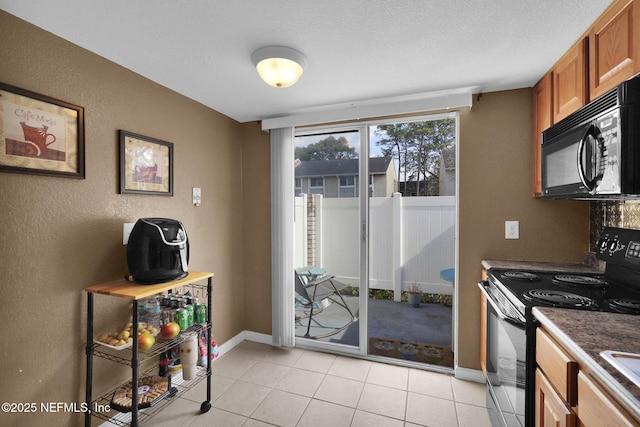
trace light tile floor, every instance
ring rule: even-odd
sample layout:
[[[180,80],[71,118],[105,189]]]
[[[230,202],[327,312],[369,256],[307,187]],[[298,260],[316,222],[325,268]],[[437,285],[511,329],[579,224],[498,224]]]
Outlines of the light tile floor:
[[[389,427],[414,426],[491,426],[485,406],[485,385],[456,379],[450,375],[299,349],[283,349],[246,341],[214,362],[212,381],[212,409],[203,415],[198,410],[206,394],[206,382],[202,381],[153,418],[153,425],[170,427],[229,426],[259,427],[264,426],[332,427],[337,426]]]

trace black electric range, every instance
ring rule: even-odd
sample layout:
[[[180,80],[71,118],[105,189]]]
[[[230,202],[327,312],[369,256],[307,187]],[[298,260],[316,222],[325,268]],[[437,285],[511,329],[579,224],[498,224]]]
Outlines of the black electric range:
[[[486,320],[486,343],[487,406],[494,426],[535,426],[535,334],[536,322],[531,309],[536,306],[544,306],[585,310],[613,312],[640,315],[640,230],[606,228],[596,246],[596,255],[599,260],[607,262],[604,274],[589,274],[564,271],[528,271],[497,269],[488,269],[487,280],[478,284],[487,301]]]
[[[608,279],[604,275],[580,273],[550,272],[537,272],[491,269],[488,279],[500,289],[522,315],[526,316],[526,307],[542,306],[635,314],[640,314],[640,290],[626,283]]]

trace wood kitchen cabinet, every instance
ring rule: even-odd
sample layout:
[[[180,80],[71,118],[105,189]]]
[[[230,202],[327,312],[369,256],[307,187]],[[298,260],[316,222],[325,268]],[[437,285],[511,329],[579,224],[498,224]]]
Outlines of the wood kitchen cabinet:
[[[608,397],[606,393],[595,381],[591,380],[587,374],[580,372],[578,374],[578,401],[580,425],[585,426],[636,426],[639,424],[628,416],[622,408],[614,401]]]
[[[538,367],[536,371],[535,396],[535,427],[560,426],[639,426],[638,422],[622,408],[606,390],[590,376],[589,372],[576,361],[567,350],[545,331],[544,326],[536,329],[536,363]]]
[[[542,189],[541,174],[541,133],[553,124],[553,90],[552,92],[553,82],[552,73],[549,72],[533,87],[533,113],[532,166],[532,192],[534,197],[540,197]]]
[[[584,38],[577,43],[557,62],[552,71],[553,79],[552,91],[553,93],[552,101],[553,107],[553,122],[556,123],[586,104],[588,97],[588,72],[587,68],[588,48],[588,39]]]
[[[536,331],[536,362],[538,366],[536,370],[535,393],[535,415],[537,427],[560,426],[572,427],[576,425],[577,416],[572,408],[577,402],[577,379],[578,365],[569,355],[558,346],[552,338],[539,327]]]
[[[640,72],[640,0],[619,0],[611,5],[592,26],[589,32],[589,76],[590,86],[589,95],[591,101],[612,88]]]
[[[588,98],[587,66],[588,48],[588,40],[585,38],[573,46],[558,62],[551,71],[546,74],[533,88],[533,128],[532,151],[532,193],[534,197],[540,197],[542,192],[541,171],[541,133],[552,125],[584,105]]]
[[[549,381],[539,368],[536,372],[536,383],[535,387],[536,393],[536,427],[574,427],[576,424],[576,414],[571,410],[554,389]]]
[[[541,79],[533,88],[532,192],[534,197],[541,197],[541,158],[540,154],[541,132],[594,99],[628,79],[640,73],[640,0],[616,0],[609,7],[580,38]]]

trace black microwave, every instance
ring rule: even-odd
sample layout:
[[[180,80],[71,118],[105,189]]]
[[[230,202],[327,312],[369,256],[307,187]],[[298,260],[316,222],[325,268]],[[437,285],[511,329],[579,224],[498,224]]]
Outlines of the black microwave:
[[[640,197],[640,75],[623,83],[594,100],[542,132],[541,145],[542,198],[573,199],[632,199]]]

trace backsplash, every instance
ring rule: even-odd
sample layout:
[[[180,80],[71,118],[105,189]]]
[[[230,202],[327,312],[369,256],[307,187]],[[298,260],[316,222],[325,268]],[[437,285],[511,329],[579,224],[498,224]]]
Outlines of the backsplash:
[[[594,252],[596,243],[600,236],[602,230],[606,227],[611,227],[635,229],[640,229],[640,201],[594,201],[590,203],[590,250]]]

